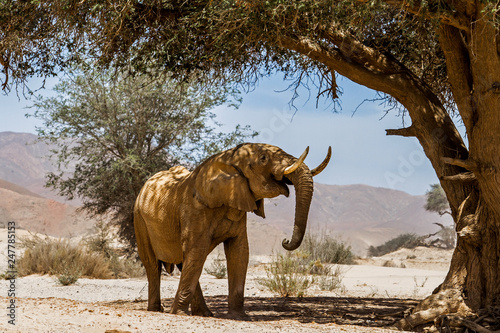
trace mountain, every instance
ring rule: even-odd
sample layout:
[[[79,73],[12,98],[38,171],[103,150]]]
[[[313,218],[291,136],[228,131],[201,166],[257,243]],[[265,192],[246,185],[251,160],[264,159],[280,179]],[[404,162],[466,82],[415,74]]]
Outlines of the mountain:
[[[352,246],[353,252],[363,256],[370,245],[376,246],[403,233],[426,234],[440,230],[433,222],[438,222],[450,226],[453,222],[451,217],[428,212],[424,210],[425,196],[414,196],[400,191],[363,185],[327,185],[315,183],[314,193],[309,216],[308,230],[314,232],[326,232],[337,235]],[[91,226],[92,222],[76,211],[76,207],[67,204],[56,194],[43,186],[45,173],[56,170],[47,158],[51,148],[42,142],[35,142],[36,136],[32,134],[3,132],[0,136],[0,223],[10,220],[15,220],[26,229],[58,236],[79,234]],[[266,220],[252,214],[248,214],[248,225],[250,246],[253,254],[268,254],[280,248],[282,239],[292,237],[295,201],[292,186],[290,197],[279,197],[265,200]]]
[[[45,176],[47,172],[55,172],[56,168],[52,164],[49,159],[50,151],[51,147],[45,143],[37,142],[37,136],[29,133],[0,132],[0,178],[23,187],[30,191],[51,199],[64,202],[64,199],[49,189],[44,187],[45,181]]]
[[[94,221],[88,218],[82,213],[78,211],[76,207],[49,199],[43,197],[17,185],[0,179],[0,227],[5,227],[9,221],[15,221],[17,227],[31,231],[61,237],[65,237],[81,235],[93,226]]]
[[[365,255],[368,247],[372,245],[379,245],[403,233],[411,232],[422,235],[438,231],[439,227],[432,223],[439,222],[445,225],[451,225],[454,221],[448,216],[441,217],[437,214],[429,212],[423,208],[426,200],[424,196],[414,196],[400,191],[363,185],[328,185],[315,183],[313,198],[309,214],[308,230],[314,232],[324,232],[337,235],[344,241],[350,244],[354,252],[359,255]],[[290,238],[293,230],[294,211],[295,201],[293,187],[289,199],[283,196],[267,200],[265,205],[266,219],[263,220],[255,215],[249,213],[249,221],[262,221],[284,232]]]

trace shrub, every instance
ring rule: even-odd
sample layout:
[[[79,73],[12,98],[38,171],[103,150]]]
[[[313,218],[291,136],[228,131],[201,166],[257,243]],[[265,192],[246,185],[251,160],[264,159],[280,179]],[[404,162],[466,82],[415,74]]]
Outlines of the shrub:
[[[23,255],[19,260],[17,268],[20,276],[36,274],[85,276],[104,279],[112,278],[113,276],[106,258],[100,254],[88,252],[84,247],[71,245],[68,240],[54,239],[48,237],[42,238],[38,236],[33,236],[28,240],[24,240],[22,243],[25,248]]]
[[[340,266],[336,266],[333,271],[332,265],[322,263],[319,259],[311,260],[309,255],[299,251],[298,252],[275,256],[272,262],[266,266],[266,278],[257,280],[258,283],[267,289],[283,297],[294,296],[304,296],[308,288],[315,284],[322,290],[335,291],[333,290],[343,289],[342,281],[343,273]]]
[[[71,285],[77,282],[77,281],[80,277],[80,273],[77,271],[73,271],[67,270],[65,273],[58,276],[57,281],[60,284],[64,286]]]
[[[333,291],[338,290],[343,291],[344,287],[342,283],[343,278],[344,274],[340,266],[336,266],[334,270],[330,267],[329,271],[327,274],[320,276],[317,283],[321,290]]]
[[[6,280],[15,279],[17,275],[17,272],[12,270],[6,270],[5,272],[0,274],[0,279],[2,280]]]
[[[297,257],[292,254],[288,253],[284,255],[277,255],[273,261],[268,265],[266,267],[266,278],[260,279],[257,282],[264,287],[273,292],[274,292],[283,297],[296,296],[303,296],[305,292],[312,284],[313,280],[306,275],[304,267],[300,262]]]
[[[419,243],[419,237],[412,233],[406,233],[398,236],[388,241],[381,245],[376,247],[370,246],[368,250],[368,256],[381,256],[395,251],[403,247],[408,248],[415,248]]]
[[[115,278],[131,278],[144,276],[145,272],[143,266],[139,261],[120,254],[119,250],[111,245],[114,239],[110,225],[100,220],[94,227],[95,233],[83,239],[84,245],[92,252],[99,253],[105,257],[108,260],[110,268]]]
[[[82,276],[103,279],[136,277],[144,275],[144,269],[139,261],[120,255],[118,249],[112,247],[112,235],[107,224],[97,223],[95,234],[86,238],[79,245],[73,245],[67,240],[51,238],[47,236],[44,238],[33,235],[29,238],[21,239],[21,245],[26,249],[18,262],[18,272],[20,276],[35,274],[46,274],[59,276],[60,284],[75,282]]]
[[[302,243],[300,250],[309,254],[309,256],[315,260],[319,260],[323,263],[340,264],[354,264],[354,255],[351,251],[351,247],[346,245],[325,232],[322,232],[320,235],[306,234]]]
[[[225,279],[227,276],[227,269],[225,263],[225,259],[218,256],[217,257],[217,258],[213,260],[210,266],[206,268],[205,269],[206,272],[211,275],[217,278],[218,279]]]

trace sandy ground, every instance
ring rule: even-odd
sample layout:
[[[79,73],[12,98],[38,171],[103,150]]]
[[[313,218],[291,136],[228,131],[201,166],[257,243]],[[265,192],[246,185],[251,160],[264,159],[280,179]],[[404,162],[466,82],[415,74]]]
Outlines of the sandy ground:
[[[7,332],[232,332],[236,331],[247,332],[390,332],[391,325],[419,300],[430,294],[444,279],[451,256],[451,251],[433,250],[418,248],[413,250],[402,250],[380,258],[362,259],[359,265],[341,266],[343,289],[332,293],[310,288],[305,297],[284,299],[262,289],[256,280],[265,275],[264,262],[269,261],[269,257],[252,257],[247,277],[246,294],[246,309],[251,321],[236,321],[223,319],[227,306],[227,280],[215,278],[203,272],[200,282],[209,306],[215,314],[215,318],[187,317],[147,312],[147,279],[98,280],[81,278],[74,286],[59,286],[53,276],[29,276],[15,279],[16,306],[15,325],[8,324],[8,308],[10,300],[7,294],[11,288],[11,281],[0,280],[0,303],[4,313],[0,318],[0,332]],[[176,291],[180,276],[163,276],[161,290],[164,307],[168,310]]]

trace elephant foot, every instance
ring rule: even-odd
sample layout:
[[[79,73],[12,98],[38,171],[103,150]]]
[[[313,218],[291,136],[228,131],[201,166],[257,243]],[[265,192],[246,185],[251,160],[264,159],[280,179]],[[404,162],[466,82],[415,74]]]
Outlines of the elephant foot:
[[[190,315],[188,311],[187,310],[179,309],[172,309],[170,312],[170,314],[173,314],[183,316],[188,316]]]
[[[223,318],[241,321],[250,321],[252,320],[250,316],[249,316],[243,311],[230,311],[225,315],[224,314]]]
[[[152,306],[148,306],[148,311],[161,312],[163,312],[163,306],[160,305],[156,306],[158,305],[154,305]]]
[[[206,307],[204,308],[197,309],[192,309],[192,315],[206,317],[212,317],[215,315]]]
[[[164,309],[163,308],[161,304],[155,304],[151,305],[148,305],[148,306],[147,310],[150,311],[159,312],[163,312]]]

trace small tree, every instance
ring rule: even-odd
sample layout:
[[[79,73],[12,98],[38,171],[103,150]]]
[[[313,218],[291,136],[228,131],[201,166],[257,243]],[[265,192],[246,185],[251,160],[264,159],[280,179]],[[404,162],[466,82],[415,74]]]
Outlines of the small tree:
[[[431,189],[426,192],[426,204],[424,207],[427,211],[436,212],[441,216],[445,214],[451,214],[449,203],[447,199],[446,195],[442,187],[438,184],[431,184]],[[437,235],[445,248],[450,249],[455,247],[457,235],[454,226],[445,226],[439,223],[433,223],[441,227],[441,230],[436,233],[431,235],[433,236]],[[434,244],[438,244],[438,242],[434,242]]]
[[[445,214],[451,214],[449,203],[446,197],[446,195],[441,185],[437,184],[432,184],[430,190],[426,192],[426,204],[424,207],[427,211],[436,212],[440,214],[441,216]]]
[[[78,197],[83,201],[83,209],[93,215],[110,214],[112,219],[119,227],[120,238],[128,244],[129,249],[135,248],[135,238],[133,226],[133,205],[142,185],[152,174],[176,165],[183,165],[190,168],[209,155],[239,143],[245,138],[256,134],[238,126],[232,133],[221,133],[216,131],[215,115],[208,111],[213,107],[230,102],[229,97],[236,95],[226,87],[218,87],[202,90],[192,82],[180,82],[167,78],[155,78],[131,75],[125,70],[110,69],[98,72],[79,68],[55,86],[56,97],[38,98],[35,104],[34,116],[44,121],[44,127],[37,128],[39,138],[56,145],[52,151],[58,166],[58,173],[49,173],[46,186],[56,189],[61,195],[71,199]]]

